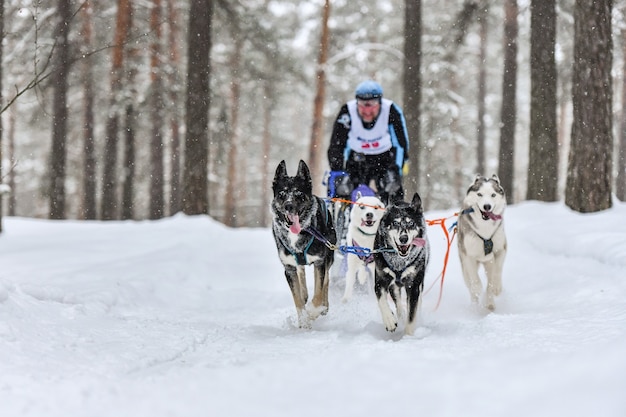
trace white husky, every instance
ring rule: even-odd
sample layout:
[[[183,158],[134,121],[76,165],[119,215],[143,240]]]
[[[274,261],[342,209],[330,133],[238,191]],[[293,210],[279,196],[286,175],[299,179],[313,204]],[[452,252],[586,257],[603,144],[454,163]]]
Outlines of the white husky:
[[[506,205],[505,191],[500,184],[499,178],[495,175],[489,178],[478,175],[468,190],[462,205],[462,210],[458,218],[458,246],[463,276],[469,291],[472,303],[478,304],[482,291],[482,284],[479,275],[479,265],[483,265],[487,279],[487,286],[481,304],[492,312],[495,308],[494,298],[502,292],[502,271],[507,249],[507,243],[503,223],[503,215]]]
[[[358,277],[359,283],[362,285],[366,284],[370,275],[373,281],[375,267],[374,267],[372,250],[374,245],[374,240],[382,217],[384,213],[384,204],[377,196],[363,196],[357,192],[356,201],[350,212],[350,218],[346,240],[346,245],[352,247],[356,253],[347,253],[347,270],[345,282],[345,289],[342,301],[346,302],[352,297],[354,286]],[[364,248],[363,253],[359,252],[359,248]]]

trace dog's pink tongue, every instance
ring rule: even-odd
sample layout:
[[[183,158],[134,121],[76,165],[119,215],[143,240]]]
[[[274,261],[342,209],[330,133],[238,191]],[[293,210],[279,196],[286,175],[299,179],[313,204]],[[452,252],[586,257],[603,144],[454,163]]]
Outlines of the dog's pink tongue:
[[[417,237],[413,239],[412,244],[413,245],[417,247],[424,247],[426,243],[425,239]]]
[[[502,216],[500,215],[498,215],[490,211],[485,213],[488,215],[487,216],[492,220],[498,220],[502,219]]]
[[[295,234],[299,234],[301,230],[301,226],[299,220],[299,215],[295,214],[289,214],[288,216],[289,220],[293,223],[290,226],[290,231]]]

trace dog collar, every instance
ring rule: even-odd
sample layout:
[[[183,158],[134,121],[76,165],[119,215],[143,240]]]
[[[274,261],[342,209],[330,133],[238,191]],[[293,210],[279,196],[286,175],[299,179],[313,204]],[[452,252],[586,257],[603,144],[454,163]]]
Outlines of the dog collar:
[[[375,236],[376,234],[376,232],[372,233],[368,233],[364,231],[359,227],[356,228],[363,234],[367,236]]]

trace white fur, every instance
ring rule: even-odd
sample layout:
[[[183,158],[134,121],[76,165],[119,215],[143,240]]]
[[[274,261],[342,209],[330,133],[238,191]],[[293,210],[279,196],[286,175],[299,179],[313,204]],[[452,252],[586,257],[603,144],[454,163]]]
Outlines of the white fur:
[[[357,242],[358,246],[372,250],[374,245],[375,236],[380,224],[380,220],[384,213],[384,204],[380,199],[374,196],[362,196],[357,199],[350,212],[350,218],[346,240],[346,245],[350,246],[354,245],[353,241]],[[369,277],[374,278],[375,266],[373,262],[367,263],[361,259],[358,255],[351,253],[347,253],[347,270],[345,282],[345,289],[342,301],[347,302],[352,296],[357,277],[360,285],[365,285]],[[369,215],[371,224],[364,224]]]
[[[479,304],[492,311],[495,309],[495,297],[502,292],[502,271],[507,249],[507,244],[502,217],[506,206],[506,198],[494,188],[493,179],[500,183],[495,175],[490,181],[485,182],[476,190],[470,188],[463,202],[463,210],[473,209],[472,213],[460,214],[458,219],[459,237],[458,241],[459,253],[464,280],[469,292],[472,303]],[[482,264],[487,280],[487,285],[484,295],[479,270]],[[485,207],[489,207],[491,212],[500,219],[489,218],[484,220],[481,210],[485,212]],[[493,243],[493,249],[491,253],[485,254],[484,239],[490,239]]]

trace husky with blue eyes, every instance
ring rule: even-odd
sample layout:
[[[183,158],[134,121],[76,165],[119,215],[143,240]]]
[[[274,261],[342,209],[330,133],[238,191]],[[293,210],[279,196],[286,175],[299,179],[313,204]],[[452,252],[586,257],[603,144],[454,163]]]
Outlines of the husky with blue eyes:
[[[503,214],[507,204],[504,190],[497,175],[487,178],[478,174],[466,193],[458,220],[458,249],[465,283],[469,291],[471,300],[474,305],[479,305],[491,311],[495,310],[495,298],[502,292],[502,274],[504,261],[507,250],[507,243],[503,223]],[[487,283],[484,294],[479,273],[479,269],[482,264],[484,269]]]
[[[411,202],[396,201],[389,206],[382,218],[374,243],[375,279],[375,292],[384,325],[387,331],[392,332],[396,330],[399,320],[406,317],[404,332],[408,335],[413,335],[418,323],[418,317],[424,285],[424,279],[429,260],[430,251],[421,199],[416,192]],[[395,305],[395,315],[390,306],[388,300],[389,294]],[[403,291],[406,297],[406,313],[402,300]]]

